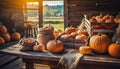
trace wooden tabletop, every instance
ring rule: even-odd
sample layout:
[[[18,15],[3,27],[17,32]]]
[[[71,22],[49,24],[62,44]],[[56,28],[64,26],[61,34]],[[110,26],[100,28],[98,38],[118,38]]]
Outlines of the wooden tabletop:
[[[20,47],[17,43],[17,41],[14,42],[10,42],[4,45],[5,46],[0,46],[0,52],[8,53],[14,55],[19,56],[25,58],[23,57],[28,58],[40,59],[41,61],[41,59],[45,60],[58,61],[59,61],[62,56],[63,55],[69,51],[67,50],[75,50],[73,49],[67,49],[61,53],[57,54],[53,54],[49,52],[45,51],[46,52],[41,52],[27,51],[20,51],[21,47],[21,45]],[[107,55],[100,55],[97,54],[93,55],[84,55],[82,59],[81,58],[80,63],[93,64],[102,64],[105,65],[103,64],[110,65],[115,65],[120,66],[120,59],[116,58],[112,58],[111,56]]]

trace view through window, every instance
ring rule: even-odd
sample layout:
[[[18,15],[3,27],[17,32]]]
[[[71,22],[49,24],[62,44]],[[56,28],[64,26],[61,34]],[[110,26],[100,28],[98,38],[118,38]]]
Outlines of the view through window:
[[[55,26],[53,27],[57,30],[58,29],[64,30],[64,1],[63,0],[57,1],[58,0],[54,0],[48,1],[50,0],[44,0],[42,4],[44,5],[42,5],[43,9],[42,11],[43,15],[42,13],[43,17],[42,15],[43,20],[43,24],[44,26],[50,24],[53,26]],[[36,23],[39,23],[39,19],[40,19],[39,15],[40,13],[38,12],[42,10],[39,10],[39,2],[27,2],[25,6],[24,7],[24,11],[25,21],[32,21]]]
[[[43,1],[43,25],[52,24],[52,27],[53,25],[55,29],[58,30],[59,29],[64,30],[64,4],[63,6],[64,2],[62,1]]]

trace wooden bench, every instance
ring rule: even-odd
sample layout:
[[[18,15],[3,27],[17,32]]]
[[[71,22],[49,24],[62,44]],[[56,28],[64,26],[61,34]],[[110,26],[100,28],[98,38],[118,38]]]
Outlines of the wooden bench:
[[[1,47],[0,52],[8,53],[14,55],[15,55],[22,58],[23,62],[25,62],[26,66],[26,69],[34,69],[34,64],[32,63],[35,63],[49,65],[51,69],[58,69],[56,68],[59,61],[63,54],[66,54],[64,53],[58,54],[54,54],[46,52],[42,53],[44,52],[25,51],[25,52],[20,51],[20,48],[16,43],[8,47],[2,48]],[[85,55],[80,61],[78,66],[77,69],[108,69],[106,68],[113,69],[120,69],[120,59],[110,57],[109,55],[94,55],[96,56]]]

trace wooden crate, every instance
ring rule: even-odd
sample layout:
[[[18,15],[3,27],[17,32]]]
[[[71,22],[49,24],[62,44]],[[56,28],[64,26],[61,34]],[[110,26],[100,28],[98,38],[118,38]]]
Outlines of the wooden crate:
[[[85,26],[90,36],[91,36],[95,34],[101,33],[106,34],[110,37],[114,37],[113,36],[116,31],[116,29],[117,29],[119,24],[117,23],[90,23],[90,22],[86,17],[84,20],[85,22]]]
[[[88,42],[86,41],[75,40],[74,38],[63,38],[59,37],[61,38],[57,38],[62,41],[64,46],[66,47],[64,48],[68,48],[79,49],[79,47],[86,44]]]

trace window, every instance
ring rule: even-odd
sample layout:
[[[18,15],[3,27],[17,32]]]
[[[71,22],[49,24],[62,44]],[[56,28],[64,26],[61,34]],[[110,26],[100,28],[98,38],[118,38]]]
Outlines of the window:
[[[39,3],[37,2],[28,2],[25,4],[24,13],[24,20],[27,21],[32,21],[38,23],[39,21]]]
[[[64,12],[64,7],[63,3],[64,5],[64,0],[45,0],[41,1],[43,0],[39,0],[35,2],[26,2],[24,6],[24,20],[27,21],[32,21],[38,23],[40,24],[38,25],[43,25],[44,26],[48,24],[52,24],[55,28],[55,29],[59,29],[64,30],[64,14],[63,16]]]

